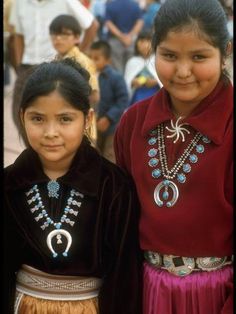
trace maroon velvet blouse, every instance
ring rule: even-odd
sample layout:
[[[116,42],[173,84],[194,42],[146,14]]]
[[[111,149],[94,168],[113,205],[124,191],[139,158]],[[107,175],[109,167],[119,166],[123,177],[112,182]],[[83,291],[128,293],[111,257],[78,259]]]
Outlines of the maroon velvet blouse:
[[[190,116],[179,122],[190,124],[186,127],[191,134],[184,132],[186,140],[173,143],[173,138],[165,138],[170,132],[164,130],[168,167],[170,169],[198,131],[212,141],[208,144],[200,141],[204,148],[204,153],[195,153],[199,160],[195,163],[191,163],[191,171],[186,174],[186,183],[178,183],[175,177],[172,181],[179,187],[179,198],[173,207],[164,206],[160,207],[156,205],[153,195],[155,187],[162,181],[164,177],[153,178],[151,174],[153,168],[148,165],[149,160],[148,153],[151,147],[158,148],[157,144],[150,146],[148,142],[150,131],[156,128],[161,123],[171,128],[170,120],[177,121],[170,109],[170,102],[168,94],[163,88],[155,95],[134,105],[123,115],[115,136],[115,148],[117,159],[117,163],[131,174],[135,182],[141,204],[140,235],[141,249],[150,250],[166,254],[195,257],[214,256],[220,257],[232,254],[233,205],[233,172],[233,89],[231,83],[225,85],[220,81],[211,94],[202,101]]]

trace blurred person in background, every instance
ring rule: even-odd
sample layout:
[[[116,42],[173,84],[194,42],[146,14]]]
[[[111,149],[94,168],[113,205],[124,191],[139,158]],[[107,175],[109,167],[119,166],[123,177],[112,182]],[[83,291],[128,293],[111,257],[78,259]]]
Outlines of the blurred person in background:
[[[130,99],[130,105],[131,105],[138,101],[151,96],[159,90],[162,85],[156,73],[155,66],[155,56],[152,52],[151,45],[152,34],[149,32],[142,31],[138,36],[135,45],[135,51],[134,56],[129,59],[126,65],[124,75],[126,83],[128,88]]]
[[[10,84],[10,65],[13,65],[14,61],[12,60],[11,49],[10,50],[12,43],[12,37],[11,32],[12,34],[12,29],[10,25],[9,24],[9,18],[12,2],[12,0],[4,0],[3,22],[4,34],[4,87]]]
[[[80,50],[79,46],[81,33],[81,29],[79,24],[77,20],[71,15],[58,15],[52,22],[49,27],[50,36],[53,46],[58,53],[56,59],[72,58],[79,62],[83,68],[84,68],[89,72],[90,76],[89,83],[92,89],[91,93],[89,97],[90,104],[94,110],[100,98],[96,67],[93,61],[84,53]],[[92,121],[89,134],[94,145],[96,145],[97,134],[96,127],[96,119],[94,114]]]
[[[126,84],[123,75],[111,66],[111,48],[108,42],[103,40],[100,40],[93,43],[90,50],[90,55],[96,66],[99,73],[100,100],[97,107],[97,130],[98,134],[97,141],[97,145],[102,155],[112,162],[115,162],[115,158],[113,145],[114,133],[121,116],[128,106],[128,93]]]
[[[144,10],[144,14],[143,17],[144,23],[143,30],[147,31],[151,31],[152,30],[154,18],[158,10],[160,9],[161,5],[160,0],[146,0],[146,6]]]
[[[138,3],[132,0],[116,0],[112,1],[108,1],[106,5],[106,9],[105,24],[108,30],[108,41],[112,48],[112,62],[114,66],[118,70],[123,73],[127,60],[133,55],[134,43],[137,37],[143,26],[142,11]]]
[[[86,8],[77,0],[62,0],[58,1],[46,0],[14,0],[11,10],[9,23],[14,27],[14,50],[16,65],[17,78],[15,84],[13,99],[13,119],[17,127],[19,126],[17,120],[18,105],[21,97],[21,91],[28,73],[27,70],[44,61],[48,61],[54,57],[56,53],[52,45],[49,34],[49,25],[54,18],[61,14],[70,14],[75,17],[83,30],[83,39],[81,40],[80,47],[81,51],[87,51],[91,43],[94,39],[96,35],[98,27],[98,22],[87,8]]]
[[[99,39],[106,39],[107,35],[107,29],[104,24],[105,20],[106,4],[107,0],[93,0],[91,4],[91,11],[98,21],[99,23],[99,29],[97,34]]]

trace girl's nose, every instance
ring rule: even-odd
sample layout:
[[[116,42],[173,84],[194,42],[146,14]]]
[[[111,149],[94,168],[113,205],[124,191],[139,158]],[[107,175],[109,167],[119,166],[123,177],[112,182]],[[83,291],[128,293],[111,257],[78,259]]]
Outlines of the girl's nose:
[[[179,78],[186,78],[190,76],[191,76],[191,64],[187,62],[182,62],[178,63],[177,67],[176,74]]]
[[[57,137],[59,134],[58,129],[56,125],[56,123],[52,122],[53,123],[49,123],[45,126],[44,133],[44,137],[50,138]]]

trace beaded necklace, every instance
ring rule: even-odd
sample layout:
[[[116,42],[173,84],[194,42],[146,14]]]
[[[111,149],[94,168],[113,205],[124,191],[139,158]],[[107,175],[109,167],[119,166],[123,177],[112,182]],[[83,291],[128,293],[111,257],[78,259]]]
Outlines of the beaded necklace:
[[[65,251],[61,254],[65,257],[68,257],[68,252],[71,246],[72,242],[72,237],[70,233],[66,230],[62,228],[63,223],[68,223],[72,228],[75,222],[70,219],[71,218],[66,218],[68,214],[76,216],[78,215],[78,210],[73,210],[72,205],[80,208],[82,203],[73,197],[80,197],[82,200],[85,196],[74,189],[71,189],[63,214],[58,221],[55,221],[51,218],[49,216],[42,201],[41,195],[37,185],[34,185],[29,191],[25,193],[27,197],[27,201],[29,205],[34,206],[29,209],[33,215],[37,212],[37,216],[34,216],[34,218],[37,222],[41,220],[44,220],[43,224],[40,226],[43,231],[50,226],[53,226],[55,229],[48,234],[46,242],[49,249],[51,251],[54,258],[58,257],[58,255],[52,246],[52,239],[56,236],[57,240],[57,244],[62,244],[62,235],[67,239],[67,245]],[[54,197],[58,198],[57,189]],[[56,186],[54,181],[54,186]]]
[[[196,153],[200,154],[204,153],[205,149],[204,145],[199,143],[200,139],[204,144],[210,143],[210,140],[205,136],[198,132],[191,141],[182,154],[177,160],[173,167],[169,170],[167,162],[167,158],[165,148],[164,129],[164,125],[162,124],[155,129],[150,132],[150,137],[148,141],[149,146],[153,146],[157,143],[158,147],[157,149],[152,147],[152,148],[148,150],[148,155],[150,158],[148,164],[151,168],[155,168],[152,171],[152,177],[156,179],[160,178],[161,176],[164,178],[156,187],[154,191],[154,200],[157,205],[161,208],[164,204],[168,207],[172,207],[177,201],[179,197],[179,190],[177,184],[172,180],[177,180],[177,182],[182,184],[186,182],[186,174],[191,172],[191,164],[195,164],[198,160],[198,156]],[[159,160],[156,156],[159,151]],[[157,167],[160,162],[160,168]],[[195,148],[195,154],[193,151]]]

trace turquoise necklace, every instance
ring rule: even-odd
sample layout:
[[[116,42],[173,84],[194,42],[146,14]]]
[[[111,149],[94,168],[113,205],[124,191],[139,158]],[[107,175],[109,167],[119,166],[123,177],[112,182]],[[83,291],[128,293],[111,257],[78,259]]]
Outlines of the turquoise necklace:
[[[160,124],[158,127],[150,132],[150,136],[151,136],[148,140],[149,147],[148,154],[149,159],[148,164],[152,170],[151,174],[153,178],[158,179],[163,177],[163,180],[159,183],[157,185],[154,190],[154,200],[157,206],[161,207],[165,205],[168,207],[172,207],[177,201],[179,197],[179,190],[177,185],[178,183],[182,184],[186,182],[186,175],[191,172],[192,165],[198,163],[198,158],[200,154],[204,153],[206,147],[202,144],[207,144],[211,142],[207,137],[198,132],[191,141],[182,154],[171,169],[168,168],[166,152],[165,148],[164,129],[164,125]],[[153,147],[157,144],[157,148]],[[173,121],[171,124],[173,128]],[[201,139],[202,143],[199,143]]]
[[[70,194],[67,200],[66,206],[64,209],[63,214],[58,221],[54,221],[49,215],[43,203],[41,195],[39,190],[38,185],[34,185],[26,194],[28,204],[32,206],[30,209],[31,212],[34,216],[34,218],[37,222],[44,221],[40,227],[44,232],[49,226],[53,226],[55,229],[48,234],[46,242],[49,249],[51,251],[54,258],[59,257],[52,245],[52,240],[55,236],[57,240],[57,244],[62,244],[62,236],[64,236],[67,241],[67,245],[65,251],[61,254],[65,257],[68,257],[68,252],[72,244],[72,237],[70,233],[66,230],[62,228],[63,223],[68,223],[72,228],[75,222],[66,216],[69,214],[76,216],[78,215],[78,210],[73,209],[72,206],[79,208],[81,207],[82,202],[74,198],[76,197],[81,199],[85,196],[74,189],[71,189]],[[59,194],[58,193],[60,186],[55,180],[51,180],[47,186],[49,191],[49,197],[53,197],[58,198]],[[52,186],[54,191],[52,193]]]

